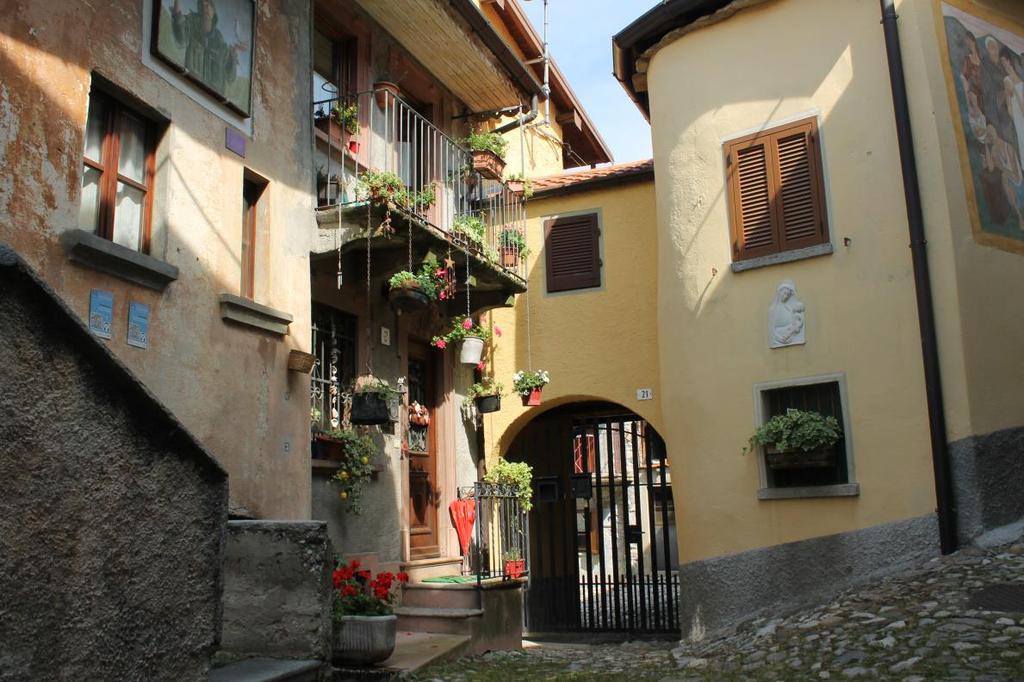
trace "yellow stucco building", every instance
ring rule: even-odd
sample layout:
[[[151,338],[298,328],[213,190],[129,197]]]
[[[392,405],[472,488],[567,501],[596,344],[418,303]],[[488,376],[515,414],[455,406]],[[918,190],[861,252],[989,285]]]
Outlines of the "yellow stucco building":
[[[525,459],[535,465],[537,499],[554,505],[534,511],[535,578],[577,580],[581,607],[576,624],[593,625],[588,608],[632,580],[634,600],[659,593],[680,617],[670,624],[691,637],[768,609],[788,608],[978,538],[1024,517],[1024,409],[1017,397],[1024,367],[1016,349],[1024,339],[1020,301],[1012,293],[1022,285],[1024,141],[1024,9],[1009,1],[816,2],[809,0],[663,2],[614,37],[615,74],[651,124],[654,166],[627,165],[538,179],[527,219],[529,293],[491,319],[507,331],[495,349],[494,374],[505,383],[517,369],[547,369],[552,377],[539,407],[509,406],[484,418],[487,458]],[[754,430],[792,408],[834,417],[843,432],[826,463],[790,462],[760,448],[743,453]],[[577,539],[575,549],[544,550],[541,525]],[[672,528],[671,550],[659,554],[648,547],[665,527]],[[548,609],[574,611],[577,602],[562,604],[548,594]],[[597,572],[610,573],[613,585],[592,583]]]

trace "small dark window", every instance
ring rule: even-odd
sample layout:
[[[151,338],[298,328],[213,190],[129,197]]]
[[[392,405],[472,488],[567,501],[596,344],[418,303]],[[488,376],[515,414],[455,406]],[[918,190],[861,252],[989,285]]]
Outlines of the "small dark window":
[[[102,92],[94,91],[90,94],[83,159],[82,195],[79,213],[79,227],[133,250],[148,253],[149,249],[154,163],[155,132],[153,124],[148,119],[116,99]]]
[[[845,434],[839,382],[828,382],[767,390],[762,393],[766,419],[785,413],[788,408],[810,411],[835,418]],[[791,466],[775,467],[769,466],[767,460],[765,468],[768,488],[777,488],[832,485],[849,483],[848,463],[844,437],[834,445],[833,460],[830,464],[817,463],[813,466]],[[766,458],[768,453],[761,453]]]
[[[241,271],[240,296],[253,300],[255,292],[256,257],[258,228],[262,206],[260,201],[267,186],[266,182],[247,172],[243,184],[241,253],[240,251]]]
[[[812,246],[828,242],[821,154],[816,119],[806,119],[728,142],[724,148],[728,177],[733,261],[739,261]]]
[[[545,221],[545,239],[547,292],[555,292],[600,287],[602,262],[600,258],[599,233],[597,213],[562,217]]]
[[[315,358],[311,379],[311,415],[316,426],[322,430],[338,428],[343,412],[342,395],[355,379],[357,359],[357,317],[330,307],[314,303],[312,307],[312,347]]]

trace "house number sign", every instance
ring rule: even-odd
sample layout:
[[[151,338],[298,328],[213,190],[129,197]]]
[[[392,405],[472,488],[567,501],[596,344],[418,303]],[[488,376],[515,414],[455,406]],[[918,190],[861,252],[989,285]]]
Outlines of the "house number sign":
[[[637,400],[641,401],[652,400],[653,398],[653,389],[649,388],[638,388],[636,394]]]

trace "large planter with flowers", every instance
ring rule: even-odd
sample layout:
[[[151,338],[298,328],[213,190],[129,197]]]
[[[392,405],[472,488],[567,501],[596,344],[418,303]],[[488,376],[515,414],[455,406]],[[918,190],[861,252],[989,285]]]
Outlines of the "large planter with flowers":
[[[491,337],[491,330],[475,323],[471,317],[463,316],[454,319],[450,330],[444,335],[434,337],[431,344],[440,349],[444,349],[450,344],[461,341],[460,354],[460,362],[464,364],[478,365],[481,361],[486,341]]]
[[[397,617],[392,613],[399,586],[409,581],[406,573],[393,574],[385,571],[373,576],[370,571],[360,569],[360,562],[355,560],[346,565],[342,564],[333,572],[334,600],[333,663],[354,666],[369,666],[382,662],[390,657],[395,647],[397,628]]]

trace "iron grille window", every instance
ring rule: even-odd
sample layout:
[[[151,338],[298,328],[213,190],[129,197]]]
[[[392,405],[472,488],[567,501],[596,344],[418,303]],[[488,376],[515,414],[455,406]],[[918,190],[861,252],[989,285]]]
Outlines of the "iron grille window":
[[[835,418],[845,434],[840,388],[837,381],[787,387],[769,390],[762,393],[765,409],[765,421],[790,409],[811,411]],[[832,466],[815,466],[779,469],[765,466],[767,486],[777,488],[844,484],[849,482],[848,464],[844,437],[834,445],[836,451],[835,462]]]
[[[354,380],[356,372],[356,339],[357,317],[323,305],[312,304],[312,346],[315,358],[311,381],[311,413],[314,429],[324,430],[341,427],[344,416],[343,394]]]

